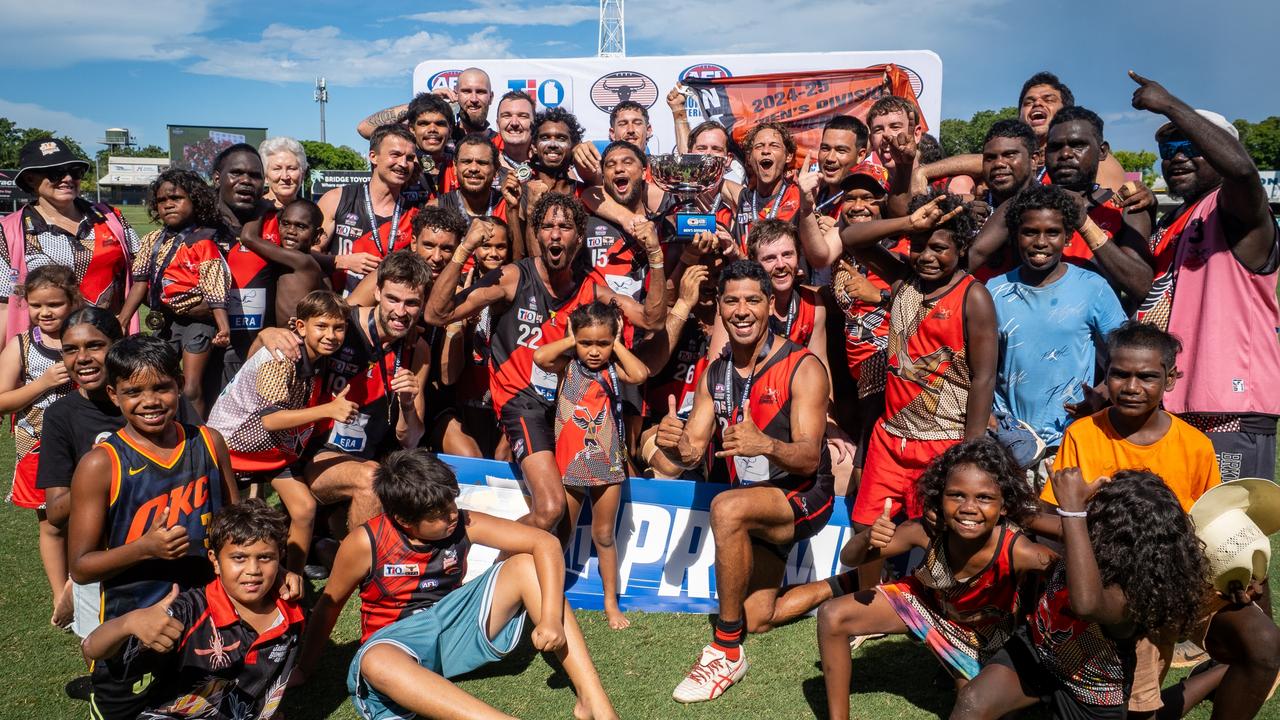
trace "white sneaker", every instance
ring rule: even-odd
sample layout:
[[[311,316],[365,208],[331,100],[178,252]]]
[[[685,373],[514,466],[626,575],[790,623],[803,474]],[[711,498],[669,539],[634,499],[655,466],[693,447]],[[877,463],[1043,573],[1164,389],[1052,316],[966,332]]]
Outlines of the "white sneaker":
[[[684,680],[674,689],[673,698],[680,703],[692,703],[712,700],[722,695],[729,686],[741,680],[746,674],[748,666],[744,652],[740,649],[738,661],[730,661],[722,651],[708,645],[704,647],[698,661],[691,669]]]

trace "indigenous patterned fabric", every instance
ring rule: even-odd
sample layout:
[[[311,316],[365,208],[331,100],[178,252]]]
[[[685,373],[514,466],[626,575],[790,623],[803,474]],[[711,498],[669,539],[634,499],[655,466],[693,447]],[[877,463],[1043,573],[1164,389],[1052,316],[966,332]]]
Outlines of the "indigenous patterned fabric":
[[[187,315],[204,301],[211,308],[224,308],[230,284],[230,271],[215,240],[215,231],[207,228],[195,228],[177,233],[161,230],[154,231],[143,238],[139,252],[134,261],[133,272],[135,282],[150,282],[149,305],[154,312],[161,304],[178,315]]]
[[[140,242],[139,237],[129,224],[117,213],[116,218],[123,228],[125,237],[119,238],[109,229],[102,209],[78,200],[76,204],[84,216],[74,237],[58,226],[48,224],[36,209],[29,206],[22,210],[22,225],[26,238],[25,261],[28,272],[44,265],[60,265],[73,269],[86,302],[107,308],[118,308],[124,297],[124,281],[130,257],[136,257]],[[15,294],[16,277],[5,274],[0,280],[0,294],[7,297]],[[12,267],[7,244],[0,239],[0,257],[6,266]]]
[[[1021,532],[1015,528],[1000,527],[1000,538],[991,560],[985,568],[966,580],[957,579],[947,560],[944,541],[940,536],[929,544],[924,561],[910,578],[879,587],[899,616],[915,635],[927,645],[952,672],[968,679],[975,677],[985,661],[1001,648],[1013,633],[1019,601],[1018,579],[1013,566],[1013,547]]]
[[[1116,642],[1109,638],[1098,624],[1080,619],[1071,614],[1066,577],[1066,562],[1061,559],[1049,573],[1044,591],[1029,619],[1029,635],[1039,660],[1078,701],[1093,705],[1120,705],[1125,703],[1126,672]]]
[[[887,349],[888,369],[884,423],[889,433],[898,437],[920,440],[959,440],[964,438],[966,405],[970,382],[965,335],[964,307],[968,289],[977,281],[967,274],[942,296],[928,301],[916,280],[904,283],[894,297],[890,313],[890,331]]]
[[[626,479],[621,420],[615,412],[619,389],[613,386],[605,373],[590,371],[576,359],[568,364],[558,396],[556,423],[556,457],[565,485],[582,487],[618,484]]]

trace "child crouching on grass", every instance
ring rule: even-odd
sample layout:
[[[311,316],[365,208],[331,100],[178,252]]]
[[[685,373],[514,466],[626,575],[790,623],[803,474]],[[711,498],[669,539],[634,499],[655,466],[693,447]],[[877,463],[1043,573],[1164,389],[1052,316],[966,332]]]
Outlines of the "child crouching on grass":
[[[526,616],[536,623],[531,636],[535,649],[554,654],[579,694],[573,717],[609,720],[617,716],[594,668],[580,629],[564,597],[564,560],[555,536],[533,527],[456,507],[459,486],[451,469],[424,449],[394,451],[374,471],[374,489],[385,512],[349,534],[338,551],[330,578],[312,613],[303,644],[300,671],[313,666],[349,596],[360,587],[363,644],[350,666],[347,687],[359,716],[371,720],[412,717],[510,718],[448,680],[503,658],[519,644]],[[465,585],[467,551],[473,543],[498,549],[507,557]]]
[[[592,506],[592,536],[603,586],[605,610],[611,629],[623,629],[630,624],[619,608],[617,596],[618,555],[615,543],[615,527],[623,483],[627,477],[626,450],[622,408],[621,383],[640,385],[649,378],[649,370],[621,341],[618,312],[598,300],[575,309],[569,319],[570,335],[536,349],[533,360],[542,370],[561,376],[557,397],[556,457],[566,491],[565,541],[571,539],[579,513],[589,494]]]
[[[869,529],[856,535],[841,552],[841,562],[851,567],[904,554],[916,548],[925,548],[924,560],[914,573],[906,579],[829,600],[818,609],[818,634],[831,719],[849,719],[850,637],[872,634],[910,634],[924,642],[960,685],[972,680],[1013,634],[1020,610],[1019,591],[1027,575],[1043,572],[1057,557],[1051,550],[1024,537],[1019,527],[1037,515],[1037,504],[1023,472],[1000,444],[993,439],[981,438],[951,446],[918,478],[916,492],[924,517],[895,525],[891,519],[891,499],[885,498],[883,513]]]
[[[103,624],[81,643],[85,659],[116,666],[129,665],[133,673],[152,677],[146,689],[140,717],[170,717],[271,718],[276,714],[300,646],[303,612],[296,600],[284,600],[279,593],[288,527],[287,517],[258,498],[222,509],[210,523],[208,556],[218,577],[206,585],[180,593],[176,584],[159,603],[132,611]]]

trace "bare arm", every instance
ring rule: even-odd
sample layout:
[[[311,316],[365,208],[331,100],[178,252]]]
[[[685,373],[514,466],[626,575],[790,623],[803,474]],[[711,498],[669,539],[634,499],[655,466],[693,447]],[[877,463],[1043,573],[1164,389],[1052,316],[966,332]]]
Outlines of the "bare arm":
[[[468,517],[467,535],[473,543],[497,549],[507,555],[528,554],[532,556],[541,593],[543,613],[539,624],[562,628],[564,602],[564,558],[559,541],[551,534],[537,528],[477,512],[469,512]]]
[[[1121,587],[1114,585],[1104,586],[1089,535],[1087,517],[1063,517],[1062,522],[1066,561],[1066,569],[1070,606],[1073,613],[1082,618],[1104,625],[1118,625],[1127,622],[1127,602]],[[1087,483],[1077,467],[1055,472],[1052,481],[1056,498],[1062,511],[1082,514],[1087,511],[1088,499],[1097,483],[1103,480]]]
[[[336,555],[331,573],[306,623],[296,671],[304,678],[310,673],[330,636],[342,610],[363,579],[370,574],[372,550],[367,531],[362,526],[352,530],[342,542]]]
[[[848,567],[856,567],[867,562],[895,557],[906,553],[917,547],[927,547],[929,539],[919,519],[906,521],[892,530],[891,538],[883,546],[883,531],[893,526],[890,520],[887,527],[882,521],[877,521],[881,526],[881,533],[877,533],[877,541],[873,543],[873,528],[868,528],[859,532],[848,541],[840,553],[840,563]]]
[[[1166,116],[1198,148],[1204,159],[1222,178],[1219,203],[1229,242],[1236,257],[1245,267],[1255,271],[1265,267],[1275,251],[1277,231],[1257,169],[1243,145],[1229,134],[1198,113],[1188,104],[1170,93],[1160,84],[1137,75],[1130,70],[1130,76],[1139,86],[1133,97],[1132,106]]]
[[[173,528],[181,533],[171,533],[163,527],[168,518],[168,510],[162,511],[154,520],[149,531],[139,539],[116,548],[104,549],[105,523],[112,469],[107,449],[95,448],[86,455],[78,465],[72,481],[72,498],[68,532],[68,564],[71,577],[78,583],[85,584],[107,579],[144,560],[160,557],[180,557],[186,550],[186,530],[181,527]]]
[[[220,480],[225,503],[229,505],[239,502],[238,487],[235,481],[235,475],[226,443],[222,435],[216,430],[212,428],[206,428],[214,446],[218,466],[221,476]]]
[[[359,122],[355,131],[364,139],[369,139],[376,128],[382,125],[402,123],[407,118],[408,104],[406,103],[386,108],[374,113]]]
[[[615,338],[613,345],[614,359],[618,365],[617,370],[620,380],[629,384],[638,385],[644,383],[650,376],[649,368],[634,354],[624,344],[619,338]]]
[[[396,395],[396,400],[400,405],[400,415],[396,428],[396,435],[403,448],[412,448],[418,445],[425,431],[425,394],[423,390],[426,386],[431,360],[431,349],[423,339],[417,339],[414,345],[413,358],[410,368],[401,368],[392,379],[391,388]]]
[[[699,295],[701,282],[708,276],[707,266],[695,265],[682,275],[680,282],[680,293],[673,306],[668,311],[663,330],[657,332],[636,345],[634,352],[641,362],[650,368],[661,368],[665,367],[674,351]]]
[[[666,95],[667,104],[672,114],[675,139],[675,153],[689,153],[689,139],[691,131],[687,116],[686,96],[678,83]]]
[[[965,317],[966,349],[970,374],[970,386],[967,398],[965,426],[965,439],[976,439],[985,435],[992,410],[998,350],[994,304],[988,291],[981,283],[974,282],[968,289],[965,304]]]
[[[534,351],[533,360],[538,367],[547,372],[558,375],[563,372],[569,361],[569,354],[574,350],[576,342],[571,331],[569,334],[555,341],[542,345]]]
[[[40,398],[44,393],[70,381],[70,376],[64,363],[56,362],[38,378],[27,384],[21,384],[21,372],[20,343],[15,341],[0,351],[0,414],[14,413],[30,405]]]
[[[972,271],[987,264],[988,260],[1004,247],[1009,238],[1008,230],[1006,224],[1006,216],[1009,205],[1007,201],[995,208],[976,236],[968,252],[968,268]]]
[[[485,274],[479,281],[461,292],[457,292],[463,266],[475,250],[492,233],[492,229],[487,222],[475,221],[452,258],[433,283],[424,312],[424,319],[429,324],[442,327],[477,314],[485,307],[513,299],[519,280],[519,268],[512,263]]]

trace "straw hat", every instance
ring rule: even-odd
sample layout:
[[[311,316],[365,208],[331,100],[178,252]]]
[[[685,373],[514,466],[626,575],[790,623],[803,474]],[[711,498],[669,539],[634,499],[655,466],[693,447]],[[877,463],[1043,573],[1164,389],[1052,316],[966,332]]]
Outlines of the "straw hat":
[[[1280,531],[1280,486],[1268,480],[1256,478],[1244,478],[1216,486],[1200,497],[1190,511],[1198,536],[1205,544],[1214,586],[1221,592],[1228,592],[1230,584],[1237,581],[1243,586],[1248,586],[1251,580],[1267,577],[1271,550],[1268,536]]]

